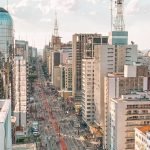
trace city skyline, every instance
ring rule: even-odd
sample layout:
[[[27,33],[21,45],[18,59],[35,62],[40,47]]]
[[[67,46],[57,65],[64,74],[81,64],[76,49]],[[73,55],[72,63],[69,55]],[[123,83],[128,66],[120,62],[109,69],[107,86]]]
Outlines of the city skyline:
[[[98,33],[106,35],[110,32],[110,0],[85,0],[81,1],[77,0],[65,0],[67,1],[53,0],[50,1],[46,0],[20,0],[22,1],[14,0],[15,1],[9,0],[9,4],[8,7],[9,11],[13,18],[15,27],[15,35],[16,39],[26,40],[31,42],[29,44],[39,48],[37,49],[43,49],[44,45],[50,41],[51,36],[53,32],[54,21],[54,17],[55,9],[57,9],[58,16],[59,32],[63,42],[71,41],[73,33]],[[134,41],[138,46],[140,50],[149,49],[149,40],[150,30],[149,28],[150,22],[148,19],[150,2],[147,0],[141,2],[140,0],[125,0],[125,18],[126,30],[129,31],[129,42]],[[7,8],[6,2],[2,1],[4,2],[0,2],[1,7]],[[146,40],[141,41],[141,37],[145,37]]]

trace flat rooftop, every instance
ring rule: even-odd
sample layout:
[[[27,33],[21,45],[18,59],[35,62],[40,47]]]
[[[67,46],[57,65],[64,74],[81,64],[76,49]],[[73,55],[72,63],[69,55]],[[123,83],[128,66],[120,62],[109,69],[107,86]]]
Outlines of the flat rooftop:
[[[150,132],[150,126],[142,126],[144,127],[139,127],[138,129],[145,134],[148,132]]]
[[[12,150],[36,150],[36,144],[35,143],[32,143],[28,144],[23,144],[13,145],[13,146]]]

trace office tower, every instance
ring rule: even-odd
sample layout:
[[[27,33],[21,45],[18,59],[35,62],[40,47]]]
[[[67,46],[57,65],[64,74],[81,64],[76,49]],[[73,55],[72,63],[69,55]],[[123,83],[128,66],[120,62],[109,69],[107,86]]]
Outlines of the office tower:
[[[50,54],[52,54],[52,67],[51,80],[53,85],[58,89],[60,89],[60,81],[61,71],[59,66],[60,64],[60,52],[58,51],[54,51]]]
[[[3,86],[4,92],[3,94],[6,99],[12,98],[11,97],[11,92],[10,94],[11,88],[11,62],[13,54],[14,40],[13,20],[8,11],[3,8],[0,8],[0,23],[1,21],[0,28],[0,60],[2,60],[1,66],[0,68],[3,82]]]
[[[127,149],[131,150],[135,150],[135,133],[134,129],[137,127],[144,126],[146,126],[150,124],[149,118],[150,119],[149,111],[150,109],[150,97],[149,93],[145,92],[134,92],[130,94],[123,95],[119,98],[112,98],[110,104],[110,125],[111,131],[108,136],[109,136],[111,140],[111,144],[108,146],[108,150],[114,149],[117,150],[123,150]]]
[[[140,127],[135,128],[135,150],[149,150],[150,148],[150,125],[146,126]]]
[[[28,60],[29,64],[34,63],[37,57],[37,48],[29,46],[28,49]]]
[[[51,50],[50,52],[50,48],[49,45],[46,45],[43,50],[43,61],[46,65],[48,62],[48,58],[50,54]]]
[[[11,130],[11,101],[6,99],[1,99],[0,102],[0,147],[1,147],[0,149],[3,150],[10,150],[12,149],[12,145]]]
[[[70,96],[72,96],[72,48],[70,43],[66,43],[68,44],[63,44],[62,49],[60,51],[60,66],[59,66],[61,70],[61,86],[60,90],[61,96],[65,99],[66,99]]]
[[[61,71],[61,90],[64,91],[71,91],[72,93],[72,64],[70,63],[66,63],[68,64],[60,65]]]
[[[61,64],[66,64],[69,59],[71,62],[72,58],[72,47],[70,47],[72,45],[69,45],[69,47],[64,47],[60,50],[60,60]]]
[[[10,47],[13,47],[14,41],[14,37],[13,22],[12,18],[9,13],[8,11],[3,8],[0,8],[0,23],[1,21],[0,28],[0,51],[2,54],[5,61],[7,61],[7,59],[9,56],[10,51]]]
[[[15,56],[23,56],[23,59],[27,60],[25,61],[28,62],[28,48],[29,50],[28,42],[27,41],[19,40],[15,40]]]
[[[14,79],[14,94],[15,104],[14,115],[17,119],[16,125],[18,130],[23,130],[23,128],[26,128],[27,118],[27,114],[28,110],[27,109],[28,93],[28,88],[27,80],[28,68],[26,62],[26,60],[22,57],[24,56],[15,56],[14,61],[13,67]]]
[[[96,45],[94,48],[95,55],[94,68],[94,102],[96,107],[95,110],[95,119],[96,123],[100,125],[103,129],[104,125],[104,77],[107,76],[108,73],[119,72],[123,72],[124,70],[124,64],[131,65],[135,62],[137,62],[137,45]]]
[[[102,37],[102,35],[98,34],[74,34],[73,37],[73,41],[72,45],[73,51],[72,49],[73,64],[72,69],[73,67],[73,78],[72,82],[73,90],[73,95],[75,98],[75,100],[77,100],[81,101],[82,94],[81,93],[82,79],[81,74],[82,76],[82,60],[83,58],[92,57],[94,56],[94,45],[101,44],[107,44],[108,42],[108,37]]]
[[[94,103],[94,59],[90,58],[88,59],[82,59],[82,117],[83,119],[87,124],[95,122],[94,121],[94,114],[95,110]]]
[[[113,143],[111,143],[110,134],[112,130],[110,127],[110,117],[111,119],[110,112],[110,99],[113,98],[118,98],[122,95],[130,93],[134,91],[146,91],[148,87],[147,83],[148,79],[148,67],[142,66],[138,64],[134,65],[126,65],[124,71],[124,73],[117,73],[117,72],[109,74],[105,77],[104,84],[104,101],[105,115],[104,134],[104,143],[107,149],[109,148],[107,147]]]

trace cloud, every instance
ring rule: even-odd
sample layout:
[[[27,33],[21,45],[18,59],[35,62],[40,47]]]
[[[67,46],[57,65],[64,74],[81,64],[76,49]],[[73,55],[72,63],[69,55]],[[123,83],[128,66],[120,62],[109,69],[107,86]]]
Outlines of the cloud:
[[[50,11],[50,7],[47,5],[42,5],[40,2],[37,7],[38,8],[39,8],[43,15],[47,15]]]
[[[77,3],[79,1],[77,0],[51,0],[50,3],[50,7],[51,9],[55,9],[60,10],[66,12],[71,11]]]
[[[93,3],[91,4],[95,4],[101,0],[87,0],[87,1]]]
[[[96,11],[92,11],[88,13],[93,16],[97,14],[97,12]]]
[[[127,5],[125,13],[128,15],[131,15],[136,13],[139,12],[140,8],[139,0],[133,0],[129,1],[129,3]]]
[[[19,2],[16,6],[16,8],[25,7],[28,5],[29,1],[30,0],[23,0]]]
[[[51,19],[45,18],[43,18],[39,21],[44,22],[49,22],[47,23],[51,22]]]

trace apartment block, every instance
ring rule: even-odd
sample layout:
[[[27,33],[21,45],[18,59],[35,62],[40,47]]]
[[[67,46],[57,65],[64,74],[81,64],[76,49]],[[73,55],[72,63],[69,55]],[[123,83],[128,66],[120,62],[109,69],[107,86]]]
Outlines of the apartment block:
[[[104,77],[107,76],[108,73],[119,72],[123,72],[124,70],[124,65],[131,65],[135,62],[137,62],[137,45],[112,45],[104,44],[102,45],[95,45],[94,48],[94,60],[95,58],[94,65],[95,63],[94,68],[94,100],[96,108],[95,109],[95,122],[103,128],[104,128],[104,111],[105,113],[104,106]]]
[[[94,59],[82,59],[82,119],[88,124],[94,122],[94,114],[95,110],[94,101]]]
[[[13,69],[14,79],[14,92],[15,106],[14,115],[17,119],[16,126],[20,128],[26,128],[27,118],[27,110],[28,94],[28,88],[27,77],[28,69],[26,61],[22,56],[16,56],[14,59]]]
[[[139,127],[135,128],[135,150],[149,150],[150,148],[150,126],[149,125],[147,126]]]
[[[139,66],[133,65],[125,65],[124,73],[115,73],[109,74],[107,75],[109,76],[105,77],[104,84],[104,101],[105,115],[104,134],[104,142],[106,147],[111,144],[110,139],[110,137],[108,133],[111,132],[111,129],[109,125],[110,123],[110,111],[109,113],[110,108],[110,104],[111,98],[119,98],[121,95],[130,93],[133,91],[146,91],[148,88],[148,83],[147,85],[148,79],[148,70],[146,66],[146,68],[138,65]]]
[[[11,150],[12,148],[12,144],[11,129],[11,101],[6,99],[1,99],[0,102],[0,147],[1,147],[0,149],[3,150]]]
[[[110,104],[110,122],[109,127],[110,125],[111,130],[108,134],[109,137],[110,135],[111,142],[109,146],[108,147],[109,150],[115,149],[116,150],[123,150],[127,149],[130,150],[134,150],[135,148],[135,130],[133,130],[137,127],[150,125],[150,101],[150,97],[149,93],[145,92],[134,92],[130,94],[123,95],[119,98],[112,98]]]
[[[80,101],[82,96],[81,89],[82,91],[82,59],[87,58],[93,58],[94,56],[94,45],[103,44],[107,44],[108,42],[108,38],[107,36],[103,36],[100,34],[74,34],[73,37],[73,42],[72,46],[73,50],[72,55],[73,53],[73,66],[72,64],[73,72],[73,78],[72,82],[73,88],[73,95],[75,98],[75,99]]]

